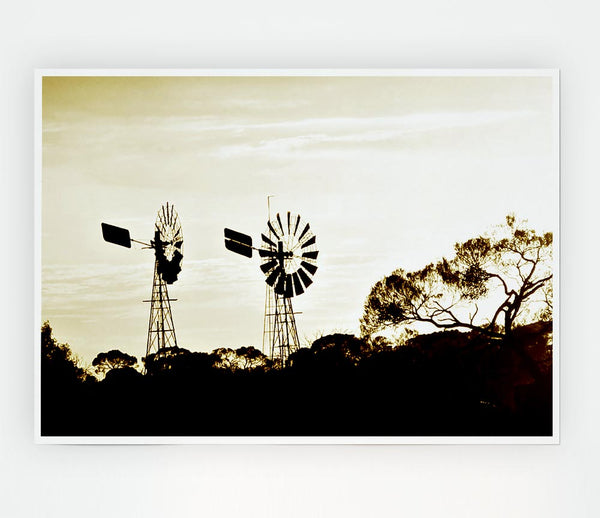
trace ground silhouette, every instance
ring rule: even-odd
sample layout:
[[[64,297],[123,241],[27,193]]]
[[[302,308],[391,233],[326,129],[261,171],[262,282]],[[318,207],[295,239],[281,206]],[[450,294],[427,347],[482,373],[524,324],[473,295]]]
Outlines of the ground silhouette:
[[[292,354],[286,367],[278,368],[255,348],[217,349],[212,353],[192,352],[181,347],[145,358],[145,375],[129,366],[109,369],[101,382],[77,365],[68,345],[57,343],[47,322],[42,328],[42,436],[473,436],[550,436],[552,432],[552,378],[551,321],[515,328],[515,338],[537,368],[538,374],[532,377],[529,363],[513,350],[507,349],[478,331],[462,332],[454,330],[416,336],[393,346],[382,338],[370,340],[346,334],[327,335]]]

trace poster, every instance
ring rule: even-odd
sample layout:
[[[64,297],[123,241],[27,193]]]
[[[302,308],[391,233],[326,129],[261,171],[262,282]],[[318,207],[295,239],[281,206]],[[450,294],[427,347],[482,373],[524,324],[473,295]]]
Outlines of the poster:
[[[39,442],[139,442],[444,443],[511,442],[548,443],[558,442],[558,253],[558,72],[539,70],[168,71],[39,70],[36,79],[38,306],[36,353],[36,411]]]

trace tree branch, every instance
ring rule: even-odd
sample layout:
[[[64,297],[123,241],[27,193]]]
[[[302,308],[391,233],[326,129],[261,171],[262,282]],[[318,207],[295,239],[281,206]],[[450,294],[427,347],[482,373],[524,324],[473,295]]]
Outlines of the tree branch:
[[[490,278],[497,278],[501,283],[504,289],[506,295],[508,295],[512,292],[510,292],[507,284],[503,278],[498,274],[493,274],[486,271],[486,273],[489,277]]]
[[[539,280],[534,283],[524,291],[523,295],[523,299],[529,298],[534,293],[539,289],[549,280],[553,277],[552,273],[551,275]]]

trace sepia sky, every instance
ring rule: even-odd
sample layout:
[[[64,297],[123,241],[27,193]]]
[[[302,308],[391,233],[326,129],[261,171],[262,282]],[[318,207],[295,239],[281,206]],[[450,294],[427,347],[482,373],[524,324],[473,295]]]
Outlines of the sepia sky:
[[[225,226],[251,235],[257,241],[266,228],[268,194],[272,212],[299,212],[317,236],[319,269],[306,293],[293,299],[301,343],[331,332],[358,333],[363,304],[373,284],[396,268],[417,269],[451,252],[454,243],[489,230],[512,211],[541,231],[557,231],[558,183],[553,76],[541,73],[538,77],[516,76],[263,77],[43,77],[42,82],[42,320],[49,320],[59,341],[67,341],[86,364],[99,352],[117,348],[139,358],[145,353],[149,308],[154,262],[153,253],[136,245],[128,250],[102,241],[101,221],[128,228],[134,239],[151,240],[157,211],[167,200],[176,207],[184,229],[184,259],[179,281],[169,287],[179,346],[207,352],[217,347],[261,346],[265,288],[258,258],[248,259],[225,250],[222,231]]]

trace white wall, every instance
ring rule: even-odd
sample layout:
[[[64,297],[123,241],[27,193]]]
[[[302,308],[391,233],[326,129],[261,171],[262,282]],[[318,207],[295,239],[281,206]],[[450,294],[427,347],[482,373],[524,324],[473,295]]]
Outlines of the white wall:
[[[150,516],[307,516],[512,517],[600,517],[599,484],[599,385],[600,345],[592,327],[598,283],[596,227],[598,216],[597,143],[600,138],[600,75],[597,55],[600,44],[593,1],[507,0],[503,2],[424,0],[403,4],[397,1],[304,0],[293,4],[275,0],[202,2],[105,0],[101,2],[31,0],[4,4],[0,21],[0,147],[2,239],[2,354],[0,361],[0,517]],[[33,366],[32,337],[39,324],[33,319],[33,71],[34,67],[289,67],[486,67],[561,68],[562,85],[562,324],[561,335],[562,429],[560,446],[136,446],[54,446],[33,444]]]

